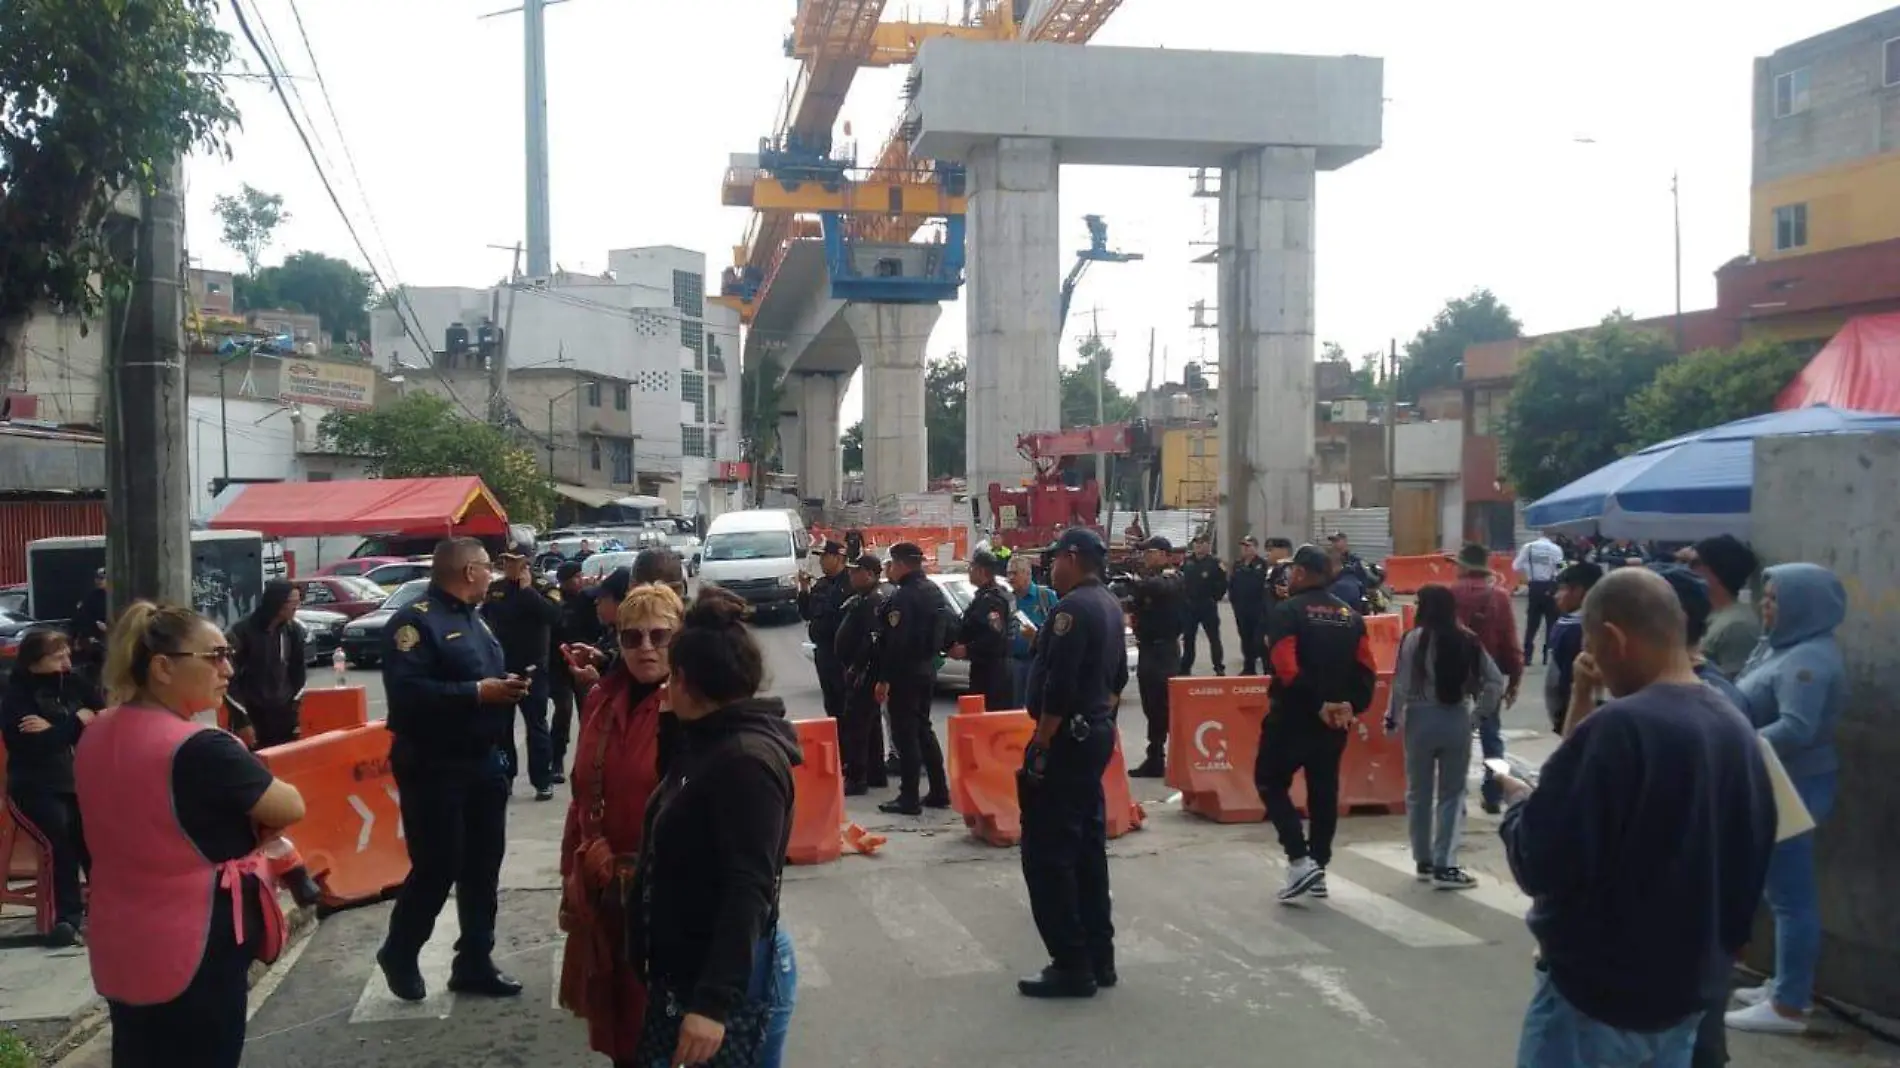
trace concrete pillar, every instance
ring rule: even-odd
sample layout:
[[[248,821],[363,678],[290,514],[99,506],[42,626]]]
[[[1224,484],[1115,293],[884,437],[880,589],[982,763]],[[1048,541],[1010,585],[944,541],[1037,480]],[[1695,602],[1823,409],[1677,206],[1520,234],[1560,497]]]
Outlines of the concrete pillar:
[[[798,422],[802,430],[802,457],[799,468],[801,497],[834,502],[841,497],[842,473],[841,431],[839,426],[844,377],[835,373],[794,374],[792,396],[799,409]]]
[[[929,336],[942,312],[940,305],[851,304],[846,306],[844,317],[858,339],[864,371],[863,410],[864,419],[865,495],[870,503],[892,494],[924,492],[928,482],[928,451],[924,412],[925,351]]]
[[[1032,472],[1015,447],[1019,433],[1060,429],[1059,347],[1061,331],[1059,312],[1062,257],[1059,241],[1059,159],[1053,140],[1038,138],[1005,138],[973,149],[969,161],[967,308],[968,360],[968,428],[966,458],[969,489],[988,515],[987,488],[993,482],[1016,486]]]
[[[801,474],[803,468],[804,442],[802,425],[797,412],[781,412],[778,425],[780,470],[783,474],[795,476]],[[796,392],[786,397],[787,403],[796,403]]]
[[[1273,147],[1239,152],[1223,168],[1220,208],[1219,307],[1220,429],[1220,501],[1217,527],[1223,552],[1232,552],[1242,535],[1285,536],[1297,545],[1311,539],[1315,434],[1314,334],[1315,152],[1312,148]]]

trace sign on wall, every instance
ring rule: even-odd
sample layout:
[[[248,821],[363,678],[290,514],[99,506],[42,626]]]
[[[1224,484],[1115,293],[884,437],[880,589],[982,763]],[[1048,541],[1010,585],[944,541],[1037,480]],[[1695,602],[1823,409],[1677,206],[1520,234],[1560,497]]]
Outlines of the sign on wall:
[[[316,404],[345,409],[367,409],[373,407],[376,374],[371,367],[301,359],[287,359],[281,366],[278,398],[282,401]]]

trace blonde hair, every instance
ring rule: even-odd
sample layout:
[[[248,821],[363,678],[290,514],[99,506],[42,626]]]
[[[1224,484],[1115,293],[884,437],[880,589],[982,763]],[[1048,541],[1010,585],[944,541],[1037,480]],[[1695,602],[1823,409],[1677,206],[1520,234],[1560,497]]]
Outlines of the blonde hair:
[[[180,653],[194,631],[210,622],[191,609],[139,600],[129,605],[120,615],[108,635],[108,652],[103,678],[110,703],[117,705],[133,700],[148,684],[151,664],[155,657]]]
[[[644,585],[633,587],[621,601],[616,614],[616,626],[626,628],[641,620],[658,617],[678,629],[683,618],[684,606],[680,597],[671,587],[664,585]]]

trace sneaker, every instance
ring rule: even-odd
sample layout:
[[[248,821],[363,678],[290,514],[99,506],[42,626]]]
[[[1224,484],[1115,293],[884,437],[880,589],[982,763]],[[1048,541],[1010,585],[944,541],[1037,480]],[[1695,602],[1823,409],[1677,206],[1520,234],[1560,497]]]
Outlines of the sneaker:
[[[1766,982],[1758,986],[1741,988],[1734,991],[1731,996],[1738,1005],[1746,1007],[1758,1004],[1768,999],[1772,992],[1772,983]]]
[[[1322,883],[1324,879],[1324,870],[1310,858],[1301,858],[1289,864],[1286,884],[1278,893],[1278,898],[1282,903],[1291,902],[1310,893],[1316,884]]]
[[[46,940],[48,944],[54,947],[76,947],[86,945],[77,925],[63,921],[55,924],[47,936]]]
[[[1421,882],[1427,882],[1431,880],[1436,869],[1434,865],[1428,862],[1415,863],[1415,875],[1417,880]]]
[[[1794,1035],[1805,1034],[1810,1027],[1806,1016],[1795,1018],[1786,1017],[1776,1010],[1770,999],[1764,999],[1754,1004],[1727,1012],[1725,1016],[1725,1025],[1732,1030],[1765,1034]]]
[[[547,786],[537,788],[534,795],[537,802],[545,802],[553,800],[554,796],[554,792],[551,786]]]
[[[1329,898],[1329,892],[1325,869],[1322,865],[1318,878],[1308,890],[1309,896],[1322,899]]]
[[[1435,889],[1448,890],[1465,890],[1474,888],[1477,884],[1476,878],[1467,872],[1457,867],[1435,869],[1430,877]]]

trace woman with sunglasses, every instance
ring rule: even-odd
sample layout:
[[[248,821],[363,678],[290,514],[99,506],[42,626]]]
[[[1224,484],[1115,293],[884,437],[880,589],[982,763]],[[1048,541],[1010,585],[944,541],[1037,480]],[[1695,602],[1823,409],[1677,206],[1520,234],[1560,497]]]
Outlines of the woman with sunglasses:
[[[236,1068],[245,1044],[247,971],[252,960],[273,961],[284,947],[286,927],[260,843],[303,818],[304,803],[296,788],[276,779],[235,737],[195,719],[219,707],[232,675],[231,650],[216,625],[189,609],[138,602],[127,608],[109,636],[105,680],[115,706],[100,714],[80,738],[75,761],[78,800],[92,857],[89,946],[93,983],[110,1007],[114,1068],[188,1064],[205,1068]]]
[[[646,1004],[645,985],[620,952],[626,937],[624,901],[634,862],[640,850],[646,807],[662,773],[664,685],[670,672],[668,648],[681,623],[683,607],[679,596],[665,584],[633,587],[620,602],[614,622],[620,656],[587,695],[575,750],[571,801],[563,837],[561,926],[569,934],[562,966],[561,1004],[588,1022],[590,1047],[621,1065],[632,1065]]]

